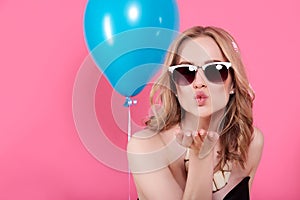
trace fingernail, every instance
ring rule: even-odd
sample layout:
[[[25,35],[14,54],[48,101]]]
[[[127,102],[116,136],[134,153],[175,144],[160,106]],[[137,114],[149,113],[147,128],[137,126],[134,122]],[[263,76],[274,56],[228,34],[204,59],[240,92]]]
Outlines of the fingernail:
[[[193,138],[194,137],[198,135],[198,131],[193,131],[192,134]]]
[[[201,129],[199,132],[199,133],[202,137],[205,133],[205,130]]]

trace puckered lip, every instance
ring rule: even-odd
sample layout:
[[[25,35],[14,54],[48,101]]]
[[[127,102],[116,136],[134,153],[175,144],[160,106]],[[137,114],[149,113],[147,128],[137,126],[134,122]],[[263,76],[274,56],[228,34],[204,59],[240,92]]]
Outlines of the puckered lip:
[[[208,98],[208,94],[207,96],[203,91],[198,91],[197,93],[196,91],[194,98],[197,99],[204,99]]]

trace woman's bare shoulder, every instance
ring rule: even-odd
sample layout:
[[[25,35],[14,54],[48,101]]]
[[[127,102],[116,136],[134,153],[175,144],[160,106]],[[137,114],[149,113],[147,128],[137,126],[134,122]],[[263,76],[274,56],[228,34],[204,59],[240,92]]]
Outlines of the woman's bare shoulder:
[[[162,139],[161,132],[155,132],[148,129],[145,129],[134,134],[130,140],[127,146],[127,156],[130,168],[132,173],[136,175],[137,174],[143,174],[153,172],[164,168],[169,165],[169,160],[165,149],[165,144]]]
[[[254,127],[253,137],[252,138],[249,148],[248,152],[248,156],[246,168],[250,177],[249,186],[251,189],[252,183],[254,178],[261,159],[263,151],[264,141],[264,137],[262,131],[256,127]]]
[[[253,136],[249,147],[248,154],[248,156],[247,167],[251,175],[252,173],[253,177],[258,166],[262,155],[264,143],[264,138],[263,134],[261,130],[255,127],[254,128]]]
[[[250,146],[252,146],[252,148],[256,149],[260,149],[262,150],[264,143],[264,137],[262,132],[259,128],[255,127],[254,126],[253,138],[251,142]]]
[[[157,150],[159,148],[163,147],[163,142],[161,141],[161,137],[158,135],[161,133],[153,131],[149,129],[144,129],[142,130],[137,132],[133,134],[133,135],[128,143],[127,147],[127,151],[129,152],[138,153],[145,153]]]
[[[174,126],[170,128],[170,129],[162,131],[155,131],[148,129],[144,129],[134,134],[128,143],[127,147],[127,151],[132,152],[139,153],[143,153],[152,152],[164,147],[167,144],[174,138],[174,130],[177,126]]]

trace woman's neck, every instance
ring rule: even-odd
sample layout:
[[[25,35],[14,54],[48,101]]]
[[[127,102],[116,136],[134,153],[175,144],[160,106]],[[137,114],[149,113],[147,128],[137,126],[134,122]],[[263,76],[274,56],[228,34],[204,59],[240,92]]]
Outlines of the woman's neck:
[[[202,117],[196,116],[190,113],[188,113],[186,112],[180,123],[181,128],[184,130],[190,131],[194,131],[203,129],[209,131],[213,131],[217,132],[220,127],[219,127],[223,117],[224,117],[224,110],[221,110],[211,115],[206,117]]]

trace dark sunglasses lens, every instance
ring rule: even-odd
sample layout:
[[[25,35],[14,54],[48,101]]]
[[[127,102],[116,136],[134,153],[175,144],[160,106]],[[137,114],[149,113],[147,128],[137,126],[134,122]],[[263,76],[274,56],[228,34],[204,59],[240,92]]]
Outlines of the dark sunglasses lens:
[[[194,81],[195,77],[196,71],[191,71],[190,72],[189,67],[178,67],[180,68],[176,68],[173,73],[173,79],[176,84],[181,85],[188,85],[192,83]]]
[[[219,83],[223,82],[227,79],[228,75],[228,70],[226,66],[222,64],[213,64],[205,68],[205,75],[207,79],[211,82],[215,83]]]

